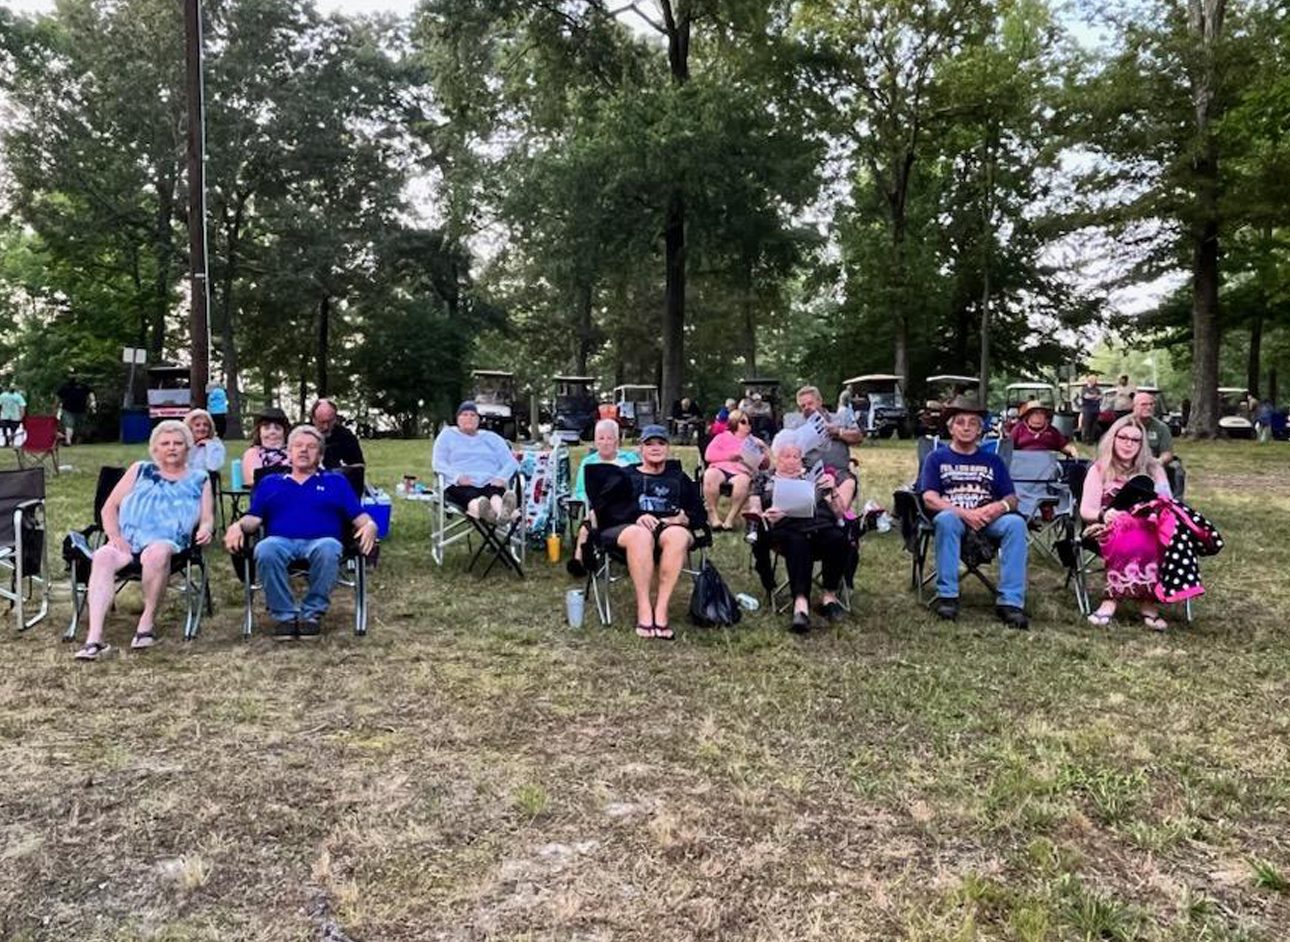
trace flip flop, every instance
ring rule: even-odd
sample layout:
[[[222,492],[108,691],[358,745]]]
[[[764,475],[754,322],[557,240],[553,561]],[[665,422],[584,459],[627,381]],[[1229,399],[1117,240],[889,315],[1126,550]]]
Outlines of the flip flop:
[[[638,636],[647,639],[655,637],[655,628],[651,625],[646,625],[641,623],[637,623],[635,631]]]
[[[1114,615],[1100,613],[1096,611],[1087,616],[1087,621],[1092,625],[1100,627],[1105,627],[1109,625]]]
[[[155,635],[152,631],[146,631],[142,632],[137,632],[132,639],[130,647],[135,650],[148,648],[157,644],[157,639]]]
[[[675,640],[675,635],[669,624],[660,626],[656,624],[653,629],[653,634],[654,638],[662,640]]]
[[[107,653],[111,650],[111,646],[105,643],[93,642],[86,644],[74,654],[74,659],[85,661],[92,661],[97,660],[99,656]]]
[[[1166,631],[1169,627],[1167,621],[1159,615],[1152,615],[1142,614],[1142,620],[1145,626],[1151,630],[1159,632]]]

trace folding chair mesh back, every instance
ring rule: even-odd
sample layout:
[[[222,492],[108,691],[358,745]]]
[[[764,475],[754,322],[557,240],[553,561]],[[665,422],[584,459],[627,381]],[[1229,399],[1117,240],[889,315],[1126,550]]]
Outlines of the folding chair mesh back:
[[[1061,453],[1049,451],[1014,451],[1009,462],[1010,473],[1018,498],[1018,512],[1027,520],[1029,540],[1058,562],[1056,546],[1067,532],[1066,520],[1075,510],[1074,501],[1066,477]]]
[[[0,598],[9,599],[19,630],[26,630],[42,620],[48,612],[49,596],[48,565],[45,514],[45,481],[43,467],[0,472],[0,568],[5,569],[8,578],[0,587]],[[40,597],[38,610],[29,618],[24,607],[38,587]]]

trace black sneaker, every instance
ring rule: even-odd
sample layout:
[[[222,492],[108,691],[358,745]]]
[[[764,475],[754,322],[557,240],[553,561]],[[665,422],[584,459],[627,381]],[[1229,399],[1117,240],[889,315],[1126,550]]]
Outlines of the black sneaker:
[[[321,624],[319,620],[303,618],[298,621],[299,636],[301,639],[316,640],[321,636]]]
[[[835,623],[841,621],[846,617],[847,613],[845,609],[839,601],[834,600],[825,604],[821,607],[821,614],[831,623]]]
[[[1000,620],[1009,627],[1019,630],[1028,630],[1030,626],[1029,620],[1023,609],[1014,606],[1004,605],[997,605],[995,611]]]
[[[790,632],[797,634],[805,634],[809,632],[810,626],[810,621],[809,614],[805,612],[795,612],[792,617],[789,628]]]
[[[567,561],[566,568],[569,575],[575,578],[585,578],[587,574],[586,568],[581,559],[580,560],[576,554]]]
[[[939,597],[935,604],[934,609],[938,617],[944,620],[956,620],[959,613],[959,601],[957,597]]]
[[[288,621],[280,621],[275,624],[273,636],[276,641],[287,641],[296,639],[298,635],[297,621],[293,620]]]

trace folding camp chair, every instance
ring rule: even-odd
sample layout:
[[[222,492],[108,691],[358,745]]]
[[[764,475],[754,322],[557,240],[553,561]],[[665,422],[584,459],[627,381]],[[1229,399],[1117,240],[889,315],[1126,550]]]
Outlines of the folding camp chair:
[[[1079,514],[1078,509],[1083,493],[1085,479],[1092,462],[1085,460],[1072,460],[1063,463],[1066,476],[1065,481],[1072,494],[1074,510],[1067,520],[1064,537],[1055,545],[1055,552],[1066,569],[1065,584],[1073,589],[1080,615],[1087,617],[1093,611],[1092,598],[1089,585],[1091,576],[1106,570],[1102,563],[1100,545],[1096,539],[1083,536],[1084,523]],[[1190,624],[1194,618],[1193,602],[1189,598],[1181,605],[1185,621]]]
[[[48,613],[50,592],[45,507],[45,485],[43,468],[0,471],[0,568],[8,574],[7,584],[0,584],[0,598],[8,599],[19,630],[26,630],[41,621]],[[25,606],[39,590],[39,607],[35,614],[28,617]]]
[[[935,582],[936,572],[934,564],[929,565],[928,557],[935,533],[933,515],[928,512],[921,493],[917,489],[917,476],[913,484],[893,492],[893,512],[899,523],[906,550],[911,554],[911,589],[916,592],[919,602],[930,604],[936,596],[927,597],[926,588]],[[964,575],[971,575],[981,582],[992,595],[997,595],[997,585],[981,568],[990,561],[974,557],[968,548],[972,545],[966,540],[962,544],[960,579]],[[924,437],[918,440],[918,463],[919,475],[927,458],[940,443],[936,438]],[[998,455],[1006,462],[1012,455],[1011,441],[1006,439],[994,439]],[[998,548],[991,539],[996,555]]]
[[[352,532],[348,532],[342,543],[341,566],[337,583],[353,590],[354,600],[354,635],[363,637],[367,632],[369,609],[367,597],[367,567],[370,561],[361,552]],[[244,605],[242,635],[248,639],[252,636],[254,625],[253,606],[256,592],[264,589],[258,576],[254,554],[255,545],[261,537],[259,530],[245,539],[241,551],[232,557],[234,569],[243,586]],[[365,486],[365,467],[361,465],[347,465],[335,470],[346,478],[357,498],[361,501]],[[256,469],[255,480],[256,486],[267,476],[290,472],[286,466]],[[288,565],[289,576],[305,576],[308,572],[308,561],[298,560]]]
[[[1039,548],[1059,564],[1063,564],[1055,549],[1057,543],[1068,534],[1067,520],[1075,511],[1072,495],[1067,483],[1062,454],[1050,451],[1014,451],[1009,462],[1009,470],[1018,499],[1018,511],[1027,521],[1027,537],[1031,545]]]
[[[102,508],[115,486],[125,474],[126,468],[102,466],[99,473],[94,501],[94,521],[87,527],[70,535],[64,547],[64,557],[69,566],[71,583],[72,618],[62,640],[75,641],[88,593],[88,584],[92,562],[90,554],[107,540],[102,524]],[[213,613],[207,569],[200,545],[191,540],[188,549],[171,555],[171,577],[180,576],[179,586],[185,609],[184,640],[193,640],[198,636],[203,615]],[[115,589],[118,593],[125,584],[140,580],[142,573],[140,564],[135,560],[117,572]]]
[[[473,554],[466,569],[471,572],[487,550],[492,557],[482,573],[486,576],[499,561],[519,577],[524,578],[523,566],[526,547],[523,512],[510,521],[501,521],[496,526],[467,514],[465,508],[458,506],[446,498],[446,490],[450,483],[441,475],[436,475],[435,487],[430,496],[431,530],[431,557],[437,565],[442,566],[447,548],[462,541]],[[517,506],[523,508],[527,485],[522,474],[516,473],[508,486],[514,489]],[[476,536],[480,542],[478,548],[472,547]]]
[[[25,467],[30,459],[37,468],[47,462],[55,475],[59,474],[59,423],[56,416],[28,415],[23,418],[24,441],[19,445],[14,446],[16,457],[20,468]]]
[[[608,628],[612,623],[611,586],[626,576],[615,574],[615,565],[626,569],[626,555],[619,547],[603,547],[599,542],[597,531],[593,530],[588,536],[587,547],[595,554],[593,563],[588,565],[585,595],[592,599],[602,626]],[[587,468],[586,487],[592,515],[602,527],[612,511],[607,503],[619,500],[625,496],[622,491],[614,492],[626,478],[627,470],[612,464],[597,464]],[[712,547],[712,531],[708,525],[691,529],[694,539],[687,553],[687,561],[681,571],[683,575],[697,576],[707,558],[707,551]],[[677,459],[670,459],[668,465],[679,470],[682,465]],[[698,565],[694,564],[693,555],[699,553]]]

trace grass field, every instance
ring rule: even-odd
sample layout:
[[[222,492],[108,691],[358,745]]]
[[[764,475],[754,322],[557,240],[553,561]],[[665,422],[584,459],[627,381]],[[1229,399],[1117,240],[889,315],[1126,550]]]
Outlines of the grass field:
[[[1282,940],[1290,938],[1290,594],[1283,588],[1290,561],[1290,450],[1227,443],[1185,446],[1191,502],[1222,527],[1228,548],[1204,567],[1209,588],[1194,625],[1157,636],[1127,621],[1099,631],[1080,621],[1057,568],[1032,557],[1029,634],[998,627],[985,594],[968,587],[959,623],[939,624],[907,592],[909,565],[896,534],[866,537],[853,618],[798,640],[764,609],[733,631],[683,630],[677,643],[641,642],[625,627],[571,631],[562,624],[564,569],[531,557],[526,580],[466,575],[460,553],[440,572],[429,562],[425,508],[401,503],[372,584],[373,620],[368,638],[350,635],[343,594],[319,645],[239,639],[240,594],[223,553],[214,554],[217,611],[195,643],[179,641],[174,604],[159,648],[81,665],[57,639],[69,616],[65,581],[50,620],[21,636],[7,622],[0,640],[0,938],[11,940],[805,939],[838,940]],[[64,452],[75,470],[50,481],[51,530],[85,523],[98,464],[124,460],[127,449],[95,446]],[[910,442],[859,448],[865,494],[883,502],[914,470]],[[402,471],[425,471],[427,443],[370,444],[371,478],[391,489]],[[723,536],[715,556],[733,589],[754,591],[741,541]],[[107,634],[119,651],[134,622],[118,611]],[[631,614],[630,589],[618,585],[617,612]]]

